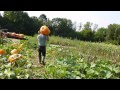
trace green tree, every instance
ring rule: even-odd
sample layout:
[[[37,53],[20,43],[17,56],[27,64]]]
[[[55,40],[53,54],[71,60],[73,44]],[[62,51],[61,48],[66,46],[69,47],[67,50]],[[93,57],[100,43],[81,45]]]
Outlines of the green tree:
[[[53,18],[52,21],[52,26],[54,30],[55,33],[54,34],[59,36],[68,37],[74,37],[74,34],[72,34],[76,31],[74,27],[73,28],[73,24],[71,20],[64,18]]]
[[[82,27],[82,23],[80,22],[78,27],[80,28],[77,30],[81,31]]]
[[[82,40],[89,41],[93,41],[94,39],[94,35],[93,31],[89,30],[82,30],[81,32],[82,36]]]
[[[118,24],[110,24],[108,27],[107,33],[106,40],[111,42],[115,44],[120,44],[120,25]]]
[[[95,41],[102,41],[100,42],[105,41],[106,33],[107,29],[103,27],[99,28],[95,33]]]
[[[35,33],[36,25],[38,24],[35,23],[36,21],[29,17],[27,13],[22,11],[5,11],[4,13],[4,17],[6,20],[7,21],[5,26],[10,30],[8,31],[16,32],[17,33],[21,33],[29,35],[33,35]]]
[[[45,14],[41,14],[39,17],[39,18],[43,23],[44,24],[48,23],[47,22],[47,16]]]
[[[92,25],[94,24],[90,22],[86,22],[84,25],[83,30],[92,30]]]
[[[3,22],[3,18],[0,13],[0,28],[2,27],[4,20]]]
[[[93,28],[93,31],[96,31],[98,27],[98,25],[96,23]]]

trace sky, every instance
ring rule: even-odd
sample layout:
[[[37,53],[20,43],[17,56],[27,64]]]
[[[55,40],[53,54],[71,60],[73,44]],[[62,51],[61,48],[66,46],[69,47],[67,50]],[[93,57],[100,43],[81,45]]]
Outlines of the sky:
[[[100,27],[103,27],[108,28],[106,27],[110,24],[117,23],[115,24],[120,24],[120,11],[24,11],[27,12],[30,17],[33,16],[39,17],[41,14],[45,14],[47,17],[48,18],[51,20],[54,18],[58,18],[57,17],[61,18],[65,18],[70,19],[73,23],[76,22],[76,25],[79,26],[79,23],[85,24],[87,21],[94,23],[92,24],[97,24],[99,28]],[[1,14],[1,10],[0,12]]]

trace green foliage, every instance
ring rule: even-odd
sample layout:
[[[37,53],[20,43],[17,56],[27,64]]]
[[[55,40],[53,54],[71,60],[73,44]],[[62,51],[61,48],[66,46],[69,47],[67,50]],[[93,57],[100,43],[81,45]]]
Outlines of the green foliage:
[[[84,30],[92,30],[91,26],[94,24],[90,22],[86,22],[84,25],[83,31]]]
[[[55,35],[65,37],[72,37],[72,33],[74,36],[74,32],[75,30],[73,28],[73,24],[71,20],[64,18],[53,18],[52,20],[52,24],[54,31],[53,29],[54,33],[53,31],[54,34],[52,35]],[[67,33],[66,34],[66,32],[67,32]]]
[[[39,24],[39,20],[35,18],[31,17],[28,16],[28,14],[22,11],[5,11],[4,13],[4,17],[6,20],[6,24],[3,26],[9,29],[7,30],[11,32],[21,33],[29,35],[35,35],[33,34],[37,33],[38,30],[41,24],[40,22]]]
[[[91,49],[92,47],[90,45],[86,46],[88,50],[85,52],[82,52],[82,48],[84,50],[86,50],[85,47],[83,48],[82,44],[78,47],[80,48],[69,47],[65,46],[67,47],[56,46],[52,45],[48,46],[47,51],[48,52],[47,55],[48,59],[47,57],[48,62],[46,66],[44,67],[45,73],[41,75],[46,79],[116,79],[120,78],[120,67],[116,64],[114,64],[110,58],[108,60],[107,54],[111,51],[107,51],[105,57],[102,57],[102,50],[97,52],[96,54],[94,53],[87,53],[88,52],[90,52],[90,47]],[[98,46],[98,44],[95,44],[93,45],[97,47],[93,47],[96,49],[97,49],[101,48],[96,46]],[[103,45],[105,44],[99,44],[102,45],[103,47],[107,47]],[[110,48],[108,50],[110,49],[112,45],[108,47]],[[83,42],[84,44],[85,46],[85,42]],[[91,51],[91,52],[95,52],[93,51],[95,50]],[[98,56],[97,54],[98,52],[99,54]],[[92,44],[91,42],[90,44]],[[115,47],[114,48],[115,50]]]
[[[86,22],[83,26],[80,22],[79,30],[81,31],[77,32],[76,23],[73,23],[70,19],[64,18],[54,18],[51,20],[44,14],[42,14],[38,17],[32,16],[34,17],[29,17],[27,13],[22,11],[4,11],[3,18],[0,14],[0,26],[3,28],[7,28],[9,32],[23,33],[23,34],[27,35],[34,36],[34,34],[36,34],[42,25],[46,25],[50,28],[51,32],[50,35],[53,35],[68,38],[82,40],[84,41],[107,42],[114,44],[119,44],[120,46],[120,25],[118,24],[112,24],[108,25],[108,28],[102,28],[97,29],[98,25],[91,22]]]
[[[81,32],[82,36],[82,40],[87,41],[93,41],[94,37],[93,31],[89,30],[84,30],[82,31]]]
[[[107,30],[106,28],[100,28],[96,31],[98,32],[95,32],[95,38],[94,36],[95,40],[96,41],[102,41],[100,42],[105,41],[106,34]]]
[[[10,42],[4,44],[6,45],[0,45],[0,48],[4,49],[6,52],[7,53],[1,56],[0,57],[0,78],[3,79],[119,79],[120,77],[120,62],[119,64],[120,56],[120,47],[114,45],[101,43],[97,43],[85,42],[77,40],[71,40],[67,38],[63,38],[54,36],[50,36],[50,40],[48,44],[47,45],[46,60],[46,64],[45,66],[39,65],[37,56],[38,58],[37,46],[35,48],[35,44],[37,45],[37,35],[33,36],[35,37],[27,36],[28,40],[22,40],[19,42],[24,44],[22,51],[20,51],[20,55],[21,53],[23,57],[19,60],[18,60],[14,63],[10,63],[8,62],[8,58],[10,55],[10,51],[16,48],[10,45],[14,43],[13,42],[9,40]]]

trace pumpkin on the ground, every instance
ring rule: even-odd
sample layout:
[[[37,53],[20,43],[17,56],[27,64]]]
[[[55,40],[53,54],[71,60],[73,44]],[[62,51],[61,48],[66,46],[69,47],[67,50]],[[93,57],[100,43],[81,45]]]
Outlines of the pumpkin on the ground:
[[[14,32],[10,34],[12,35],[10,36],[15,37],[16,35],[16,33]]]
[[[18,38],[19,38],[19,34],[16,34],[15,37]]]
[[[50,33],[50,29],[46,26],[45,25],[41,27],[39,31],[41,33],[45,35],[49,35]]]
[[[8,61],[11,62],[15,62],[15,61],[20,59],[22,56],[21,54],[14,54],[10,56],[9,55]]]
[[[8,59],[9,62],[15,62],[14,56],[10,56]]]
[[[13,49],[11,52],[11,54],[18,54],[18,50],[17,49]]]
[[[1,49],[0,50],[0,55],[1,55],[5,54],[5,50]]]
[[[19,38],[24,38],[24,34],[19,34]]]

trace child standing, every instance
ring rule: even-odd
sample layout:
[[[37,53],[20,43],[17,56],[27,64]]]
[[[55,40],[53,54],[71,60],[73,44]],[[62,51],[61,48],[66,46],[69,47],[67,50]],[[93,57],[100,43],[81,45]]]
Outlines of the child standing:
[[[39,36],[38,34],[37,38],[38,40],[38,44],[39,48],[38,46],[39,58],[39,63],[43,64],[44,65],[45,65],[45,61],[46,53],[46,41],[49,41],[49,37],[43,34],[38,31]]]

